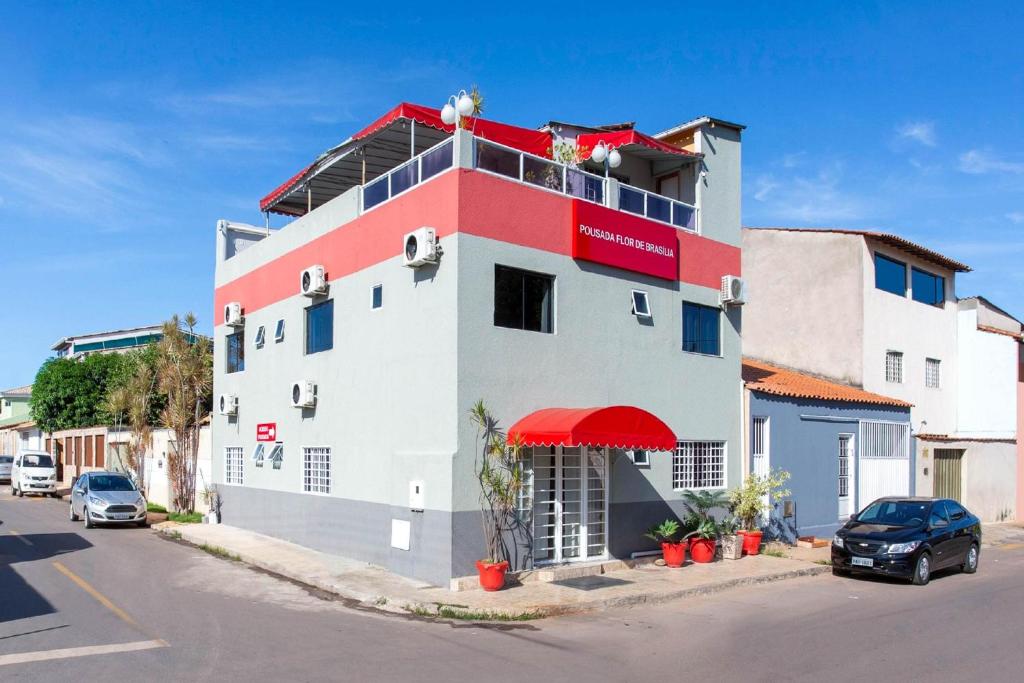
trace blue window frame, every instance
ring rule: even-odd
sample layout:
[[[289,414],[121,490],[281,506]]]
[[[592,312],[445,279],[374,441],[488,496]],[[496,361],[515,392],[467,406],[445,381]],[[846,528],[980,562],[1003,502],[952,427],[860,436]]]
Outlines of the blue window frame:
[[[711,355],[721,356],[720,309],[688,302],[683,302],[683,318],[682,349],[687,352]]]
[[[305,351],[307,355],[333,349],[333,300],[328,300],[306,308]]]
[[[875,266],[875,276],[876,288],[885,291],[902,296],[906,296],[906,264],[887,257],[875,252],[874,258]]]
[[[244,330],[226,336],[226,374],[244,371]]]
[[[945,278],[914,267],[911,276],[912,298],[916,301],[932,305],[943,305],[945,300]]]

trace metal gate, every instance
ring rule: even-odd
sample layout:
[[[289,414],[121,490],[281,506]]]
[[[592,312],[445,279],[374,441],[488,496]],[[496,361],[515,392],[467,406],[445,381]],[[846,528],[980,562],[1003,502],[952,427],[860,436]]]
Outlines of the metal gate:
[[[856,491],[857,509],[862,509],[877,498],[888,496],[907,496],[910,491],[910,424],[905,423],[863,420],[860,424],[860,455],[857,467],[857,486]]]
[[[960,500],[961,492],[961,483],[962,461],[964,450],[960,449],[934,449],[934,496],[936,497]]]

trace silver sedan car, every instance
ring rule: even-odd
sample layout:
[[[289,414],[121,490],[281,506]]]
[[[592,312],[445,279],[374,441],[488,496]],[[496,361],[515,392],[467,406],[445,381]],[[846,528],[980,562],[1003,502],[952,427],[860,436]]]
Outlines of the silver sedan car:
[[[77,521],[82,517],[86,528],[93,528],[96,524],[124,523],[133,523],[141,527],[147,525],[147,502],[131,480],[123,474],[112,472],[91,472],[82,475],[76,482],[71,491],[69,517],[71,521]]]
[[[0,454],[0,482],[9,483],[11,482],[13,460],[13,456]]]

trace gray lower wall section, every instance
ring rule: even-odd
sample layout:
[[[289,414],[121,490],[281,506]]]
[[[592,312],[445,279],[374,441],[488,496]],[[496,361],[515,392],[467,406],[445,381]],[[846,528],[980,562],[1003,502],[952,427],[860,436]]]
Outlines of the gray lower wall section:
[[[224,523],[278,538],[317,550],[379,565],[399,574],[446,587],[451,576],[452,517],[450,513],[432,510],[414,512],[406,508],[341,498],[244,487],[220,485],[218,489],[223,499],[222,519]],[[390,547],[392,519],[410,520],[411,524],[410,551]],[[477,514],[476,521],[479,535],[479,518]]]

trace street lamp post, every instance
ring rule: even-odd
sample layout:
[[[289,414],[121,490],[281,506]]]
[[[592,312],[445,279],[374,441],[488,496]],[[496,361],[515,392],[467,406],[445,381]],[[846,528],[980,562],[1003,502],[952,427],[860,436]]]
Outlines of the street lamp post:
[[[609,148],[609,145],[601,139],[594,148],[591,154],[591,160],[603,165],[606,178],[609,174],[609,169],[620,167],[622,160],[621,155],[618,150]]]
[[[448,100],[441,110],[441,118],[443,123],[447,125],[455,125],[457,129],[461,123],[461,118],[469,116],[474,112],[474,104],[473,99],[469,96],[465,90],[460,90],[458,94],[450,96]]]

